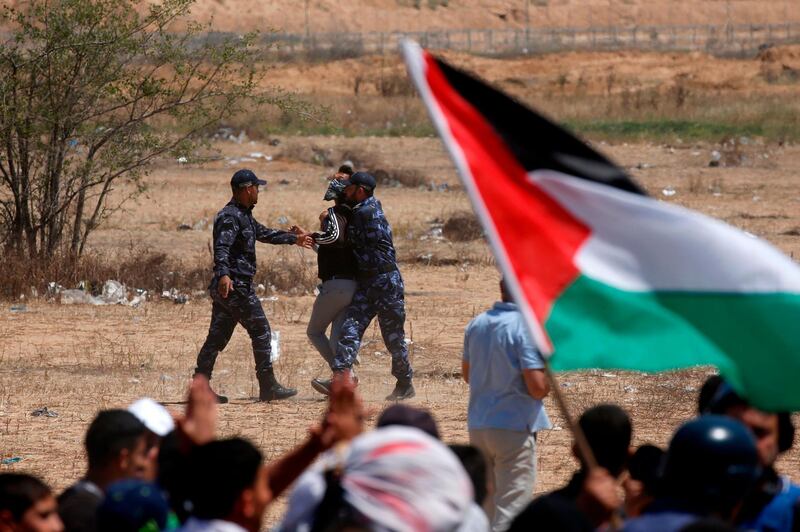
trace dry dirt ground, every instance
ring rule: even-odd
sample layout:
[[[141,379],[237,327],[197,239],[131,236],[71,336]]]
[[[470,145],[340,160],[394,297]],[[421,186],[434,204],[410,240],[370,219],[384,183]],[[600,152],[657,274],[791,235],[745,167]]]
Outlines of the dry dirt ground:
[[[411,355],[416,371],[417,396],[411,404],[431,410],[447,442],[465,442],[467,389],[458,372],[464,324],[496,300],[498,275],[484,241],[454,244],[431,235],[431,222],[470,208],[438,139],[282,138],[279,145],[225,142],[216,146],[223,158],[202,163],[163,162],[148,179],[149,192],[94,235],[93,249],[110,253],[147,249],[209,262],[210,227],[178,232],[177,225],[209,219],[229,199],[227,180],[235,167],[250,166],[271,182],[254,212],[267,226],[310,225],[325,204],[321,200],[330,168],[306,163],[301,155],[312,146],[338,164],[344,153],[366,153],[386,167],[418,170],[440,185],[450,187],[379,188],[377,192],[394,227],[407,293],[407,333],[413,340]],[[11,312],[7,301],[0,310],[0,458],[21,457],[21,462],[0,470],[30,471],[42,476],[59,491],[82,474],[85,465],[80,439],[97,409],[124,406],[141,396],[150,396],[178,410],[209,321],[210,301],[198,294],[186,306],[153,299],[140,308],[118,306],[67,306],[29,298],[26,312]],[[768,240],[795,257],[800,256],[800,146],[764,145],[750,138],[734,150],[712,145],[597,145],[641,181],[654,197],[703,211]],[[256,389],[248,337],[238,328],[228,349],[219,357],[213,386],[234,399],[219,410],[221,436],[243,435],[253,440],[271,460],[298,443],[326,405],[308,384],[312,377],[325,374],[321,360],[306,340],[304,331],[314,295],[279,295],[263,304],[274,330],[281,331],[282,355],[276,367],[280,380],[301,390],[295,400],[270,404],[254,403]],[[673,429],[693,414],[697,390],[709,369],[674,374],[644,375],[604,371],[560,375],[559,380],[574,413],[603,400],[626,406],[633,416],[636,443],[666,444]],[[569,433],[552,399],[545,400],[556,428],[541,435],[537,491],[549,490],[565,480],[573,469]],[[371,426],[392,386],[387,353],[374,326],[367,333],[362,355],[360,392],[365,398]],[[293,247],[258,246],[261,262],[281,255],[297,267],[313,268],[313,253]],[[780,463],[789,474],[797,474],[799,453],[791,452]],[[284,506],[282,499],[270,511],[265,523],[275,524]],[[721,150],[724,167],[708,167],[712,150]],[[46,406],[59,417],[31,417],[32,410]]]
[[[291,33],[360,32],[417,32],[441,30],[546,28],[624,27],[655,25],[669,25],[780,24],[800,21],[800,5],[794,0],[635,0],[302,0],[197,0],[191,8],[191,19],[210,24],[215,31],[240,32],[250,31]],[[20,0],[5,0],[4,4],[17,5]]]
[[[780,23],[800,20],[800,6],[792,0],[706,0],[699,2],[688,0],[347,0],[316,0],[312,1],[280,0],[261,2],[254,0],[199,0],[192,9],[192,16],[202,20],[212,20],[215,28],[223,31],[266,30],[270,28],[289,33],[359,31],[422,31],[471,28],[490,28],[499,29],[553,27],[623,26],[666,24],[749,24]]]

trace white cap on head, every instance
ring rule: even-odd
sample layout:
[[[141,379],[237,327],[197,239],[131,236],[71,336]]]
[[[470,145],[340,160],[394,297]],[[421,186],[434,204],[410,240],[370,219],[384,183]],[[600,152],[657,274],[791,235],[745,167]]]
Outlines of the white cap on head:
[[[150,398],[141,398],[128,407],[128,411],[134,415],[152,432],[161,437],[165,436],[175,428],[174,420],[168,410],[162,405]]]

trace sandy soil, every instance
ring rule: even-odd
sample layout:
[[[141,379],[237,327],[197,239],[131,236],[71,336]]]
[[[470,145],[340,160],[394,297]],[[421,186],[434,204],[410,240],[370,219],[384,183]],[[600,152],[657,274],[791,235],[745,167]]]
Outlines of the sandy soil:
[[[216,29],[227,31],[262,30],[273,29],[289,33],[356,31],[425,31],[441,29],[485,28],[563,27],[622,26],[664,24],[747,24],[780,23],[800,20],[800,5],[790,0],[706,0],[702,2],[687,0],[439,0],[365,0],[355,1],[317,0],[313,1],[275,0],[264,2],[253,0],[200,0],[192,9],[193,16],[203,20],[212,20]]]
[[[467,388],[460,378],[460,351],[464,324],[495,301],[497,274],[483,241],[460,245],[429,238],[430,220],[470,208],[451,166],[437,139],[283,138],[278,146],[256,143],[219,143],[221,160],[184,165],[165,160],[148,179],[150,191],[96,234],[90,244],[97,251],[145,248],[179,257],[207,256],[210,228],[179,232],[178,225],[208,219],[228,200],[227,180],[235,167],[247,164],[271,182],[254,212],[266,225],[310,224],[323,206],[324,177],[332,170],[287,157],[305,146],[326,150],[337,164],[344,153],[364,153],[387,167],[411,168],[426,172],[434,182],[451,184],[447,192],[386,187],[377,191],[395,228],[398,252],[408,260],[400,265],[407,284],[407,334],[413,339],[412,358],[416,369],[418,395],[411,403],[432,410],[448,442],[465,441]],[[155,300],[140,308],[65,306],[39,300],[27,301],[27,312],[11,313],[7,302],[0,311],[0,457],[22,457],[22,462],[1,470],[33,471],[61,490],[85,469],[80,438],[99,408],[123,406],[146,394],[179,410],[198,348],[204,339],[210,313],[209,299],[195,296],[186,306]],[[735,151],[712,145],[602,145],[597,146],[624,166],[657,198],[696,209],[767,239],[792,256],[800,256],[800,208],[800,147],[765,145],[751,139]],[[256,388],[247,336],[238,329],[228,349],[220,356],[213,386],[233,398],[232,404],[221,407],[221,436],[241,434],[251,439],[272,459],[303,439],[306,429],[321,413],[325,404],[309,385],[310,378],[325,374],[322,362],[304,336],[313,296],[277,295],[277,300],[263,303],[273,327],[282,334],[282,356],[276,368],[281,381],[301,389],[297,400],[272,404],[253,403]],[[654,376],[602,371],[563,375],[559,379],[574,412],[601,401],[619,402],[633,413],[636,442],[666,443],[674,427],[692,415],[698,387],[708,370]],[[360,390],[366,400],[372,424],[392,386],[388,355],[374,326],[365,336]],[[542,436],[537,491],[549,490],[565,480],[573,469],[565,423],[550,398],[545,401],[557,427]],[[264,245],[258,249],[262,261],[284,252],[309,265],[313,260],[310,252]],[[412,259],[420,254],[456,258],[451,266],[427,266]],[[781,462],[788,473],[797,471],[800,454],[792,451]],[[723,161],[735,167],[708,167],[713,149],[723,150]],[[31,417],[30,411],[45,406],[59,413],[57,418]],[[270,511],[266,523],[277,521],[284,504],[281,500]],[[274,161],[249,156],[255,153],[275,156]]]

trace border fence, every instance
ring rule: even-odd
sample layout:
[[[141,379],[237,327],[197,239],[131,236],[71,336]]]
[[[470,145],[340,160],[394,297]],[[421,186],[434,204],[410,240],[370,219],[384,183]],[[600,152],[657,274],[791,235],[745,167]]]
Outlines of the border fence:
[[[569,51],[624,50],[665,51],[701,51],[719,55],[740,55],[753,53],[763,46],[782,44],[800,43],[800,22],[786,24],[648,26],[618,27],[500,29],[468,29],[416,32],[314,33],[310,34],[270,33],[262,36],[262,44],[268,48],[267,52],[289,57],[299,55],[321,58],[336,58],[355,57],[365,54],[389,54],[397,52],[403,38],[411,38],[428,49],[451,50],[493,56],[507,56]],[[224,37],[228,34],[219,33],[208,36]]]

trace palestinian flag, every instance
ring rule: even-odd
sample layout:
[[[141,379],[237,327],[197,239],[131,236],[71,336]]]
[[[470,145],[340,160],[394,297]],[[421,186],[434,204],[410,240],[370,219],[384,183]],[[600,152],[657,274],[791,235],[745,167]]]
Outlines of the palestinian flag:
[[[702,365],[715,365],[739,392],[761,408],[772,410],[800,410],[800,267],[768,243],[707,216],[650,198],[620,168],[564,130],[509,97],[407,42],[403,49],[408,69],[455,164],[509,285],[524,314],[535,341],[555,370],[598,368],[659,371]]]

